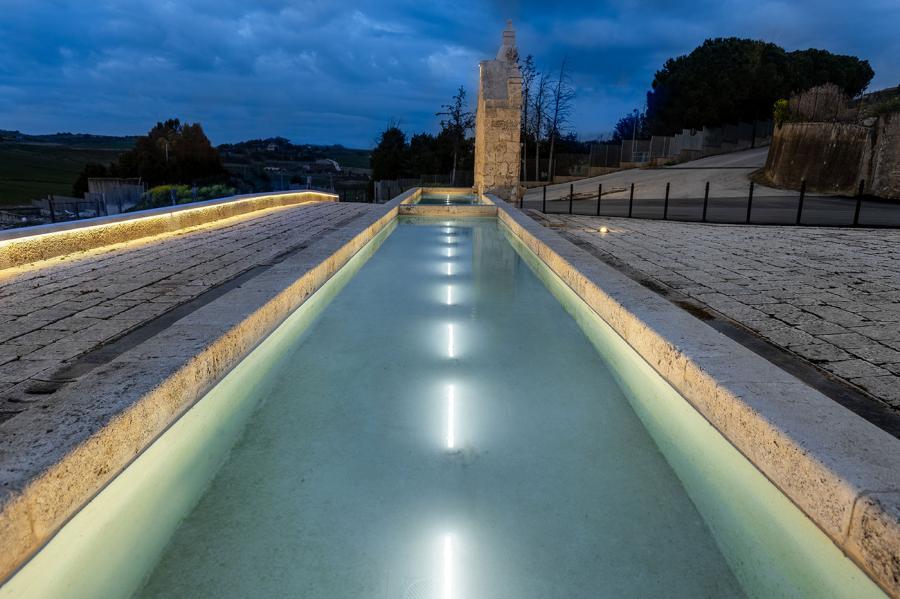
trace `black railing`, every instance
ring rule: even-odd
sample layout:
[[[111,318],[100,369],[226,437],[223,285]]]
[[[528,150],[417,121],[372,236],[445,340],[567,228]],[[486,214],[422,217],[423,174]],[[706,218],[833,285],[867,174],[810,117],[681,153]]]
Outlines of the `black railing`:
[[[666,181],[663,196],[636,198],[636,184],[630,183],[627,197],[610,197],[623,193],[625,189],[608,190],[604,195],[603,183],[597,185],[596,195],[576,193],[574,184],[570,183],[568,194],[555,198],[548,198],[548,185],[541,190],[540,211],[546,214],[567,214],[587,216],[606,216],[690,222],[702,222],[728,224],[863,227],[872,228],[900,228],[900,202],[864,195],[865,181],[861,181],[855,197],[808,194],[806,181],[802,181],[798,194],[761,195],[752,180],[744,196],[710,194],[710,182],[705,183],[702,197],[674,197],[674,186]],[[535,200],[522,200],[524,208],[537,208]]]

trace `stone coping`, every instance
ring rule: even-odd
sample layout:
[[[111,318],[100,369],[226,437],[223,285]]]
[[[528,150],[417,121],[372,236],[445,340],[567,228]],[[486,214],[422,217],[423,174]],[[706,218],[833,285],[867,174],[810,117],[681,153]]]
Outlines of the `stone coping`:
[[[474,191],[470,188],[440,187],[416,187],[408,190],[395,197],[391,201],[398,200],[401,205],[407,205],[414,204],[425,194],[430,193],[441,194],[439,193],[450,194],[474,194]],[[483,196],[479,199],[485,201],[487,197]]]
[[[634,281],[497,198],[487,198],[498,207],[498,218],[519,238],[747,458],[892,597],[900,597],[900,441]]]
[[[900,594],[900,442],[565,240],[502,201],[488,196],[484,200],[497,209],[498,218],[554,271],[850,557],[893,597]],[[402,194],[361,220],[334,231],[303,252],[293,255],[173,324],[162,332],[58,392],[69,396],[41,411],[19,415],[16,431],[0,436],[0,567],[0,579],[6,579],[81,508],[370,240],[395,221],[404,198]]]
[[[34,226],[0,232],[0,270],[24,265],[36,261],[173,231],[255,211],[316,201],[338,201],[338,195],[311,191],[293,191],[287,192],[240,195],[171,207],[165,207],[108,216]]]
[[[436,205],[404,204],[399,207],[399,214],[404,215],[419,216],[467,218],[472,217],[497,217],[497,207],[490,205]]]

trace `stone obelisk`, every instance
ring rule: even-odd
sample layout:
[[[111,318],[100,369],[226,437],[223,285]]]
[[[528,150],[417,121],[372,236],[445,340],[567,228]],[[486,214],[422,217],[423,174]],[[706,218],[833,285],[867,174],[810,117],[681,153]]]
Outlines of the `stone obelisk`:
[[[480,61],[480,75],[478,101],[476,111],[474,183],[475,190],[480,193],[491,193],[509,202],[514,202],[518,199],[521,155],[520,133],[522,94],[521,74],[517,64],[517,52],[512,21],[508,21],[503,33],[502,44],[495,59]]]

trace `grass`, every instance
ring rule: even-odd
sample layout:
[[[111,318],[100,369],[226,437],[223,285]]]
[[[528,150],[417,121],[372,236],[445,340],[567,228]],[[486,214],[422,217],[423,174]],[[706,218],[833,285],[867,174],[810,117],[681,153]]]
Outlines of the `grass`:
[[[92,162],[107,164],[113,161],[124,150],[120,148],[112,149],[91,147],[87,148],[29,143],[2,142],[0,146],[0,206],[22,204],[27,204],[29,200],[44,197],[50,194],[70,196],[73,184],[86,164]]]

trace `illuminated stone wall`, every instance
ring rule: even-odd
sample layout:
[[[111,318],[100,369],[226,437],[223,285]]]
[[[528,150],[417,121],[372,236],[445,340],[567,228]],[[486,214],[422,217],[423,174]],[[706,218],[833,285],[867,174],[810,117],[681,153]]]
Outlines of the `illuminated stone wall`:
[[[520,126],[522,97],[521,88],[521,75],[516,62],[517,52],[515,44],[515,34],[510,20],[503,34],[503,41],[495,60],[481,61],[476,123],[474,186],[479,193],[492,193],[507,201],[515,201],[519,195],[519,179],[521,159]]]

